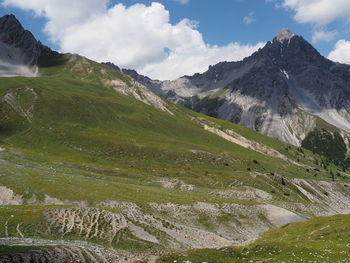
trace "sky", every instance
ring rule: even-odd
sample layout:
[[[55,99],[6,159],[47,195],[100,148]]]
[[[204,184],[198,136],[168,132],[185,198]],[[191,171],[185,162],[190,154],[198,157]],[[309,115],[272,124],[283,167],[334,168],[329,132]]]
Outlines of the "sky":
[[[123,68],[135,69],[140,73],[155,79],[175,79],[182,76],[206,71],[210,65],[223,61],[239,61],[265,45],[266,41],[271,41],[281,28],[287,27],[296,34],[302,36],[319,50],[321,54],[335,61],[350,64],[350,0],[160,0],[156,1],[146,0],[6,0],[0,0],[0,16],[11,13],[15,15],[26,29],[30,30],[36,38],[48,46],[61,52],[77,53],[99,62],[109,61]]]

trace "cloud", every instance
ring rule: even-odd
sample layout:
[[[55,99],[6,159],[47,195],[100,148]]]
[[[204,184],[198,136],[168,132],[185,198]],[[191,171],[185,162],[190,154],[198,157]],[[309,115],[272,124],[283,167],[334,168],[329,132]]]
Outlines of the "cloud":
[[[103,0],[3,0],[4,5],[31,11],[37,16],[44,17],[48,20],[44,30],[55,43],[60,46],[62,52],[78,53],[99,62],[110,61],[124,68],[132,68],[153,78],[164,79],[174,79],[181,76],[205,71],[209,65],[217,63],[223,60],[239,60],[255,51],[264,44],[260,43],[254,45],[242,45],[238,43],[231,43],[225,46],[213,46],[204,42],[202,35],[196,28],[197,23],[186,18],[176,24],[170,24],[169,19],[169,13],[161,3],[153,3],[149,6],[142,4],[136,4],[129,7],[119,4],[108,7],[109,1]]]
[[[297,22],[304,23],[311,23],[318,26],[327,25],[335,20],[343,18],[344,19],[349,20],[350,8],[349,0],[283,0],[282,6],[295,12],[294,18]]]
[[[319,30],[315,30],[317,31],[313,32],[312,38],[312,42],[314,43],[325,42],[329,42],[333,40],[335,40],[334,39],[338,33],[339,32],[333,31],[329,31]]]
[[[255,13],[254,12],[250,12],[248,15],[243,18],[243,22],[246,24],[251,24],[255,22],[256,21],[255,17]]]
[[[336,44],[334,49],[328,56],[328,58],[334,61],[342,63],[350,64],[350,41],[343,40],[339,40]]]
[[[106,10],[109,0],[60,0],[29,0],[31,1],[23,0],[5,0],[1,3],[5,6],[17,7],[18,8],[29,11],[33,11],[36,16],[46,17],[48,21],[44,29],[45,32],[50,36],[52,41],[60,41],[58,40],[65,35],[65,28],[68,28],[75,24],[81,24],[102,13]]]
[[[198,72],[203,72],[207,70],[209,65],[212,65],[222,61],[235,61],[240,60],[250,55],[259,48],[263,47],[266,43],[259,43],[256,45],[249,45],[243,46],[237,43],[232,43],[224,47],[202,45],[200,48],[196,49],[195,47],[188,49],[184,52],[180,51],[181,52],[173,51],[170,55],[160,62],[152,63],[145,66],[143,70],[144,74],[153,76],[155,78],[162,79],[162,76],[173,76],[172,78],[185,75],[191,75]]]

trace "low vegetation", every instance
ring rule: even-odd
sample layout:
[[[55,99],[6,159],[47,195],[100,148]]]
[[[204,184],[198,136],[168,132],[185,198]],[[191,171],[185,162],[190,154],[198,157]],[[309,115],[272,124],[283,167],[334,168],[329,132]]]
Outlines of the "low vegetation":
[[[292,262],[348,262],[350,251],[349,245],[350,241],[350,216],[346,215],[339,215],[331,217],[325,217],[315,218],[305,222],[288,224],[278,229],[269,231],[261,235],[261,237],[251,245],[244,247],[229,247],[218,249],[207,249],[190,251],[183,253],[164,256],[157,261],[158,263],[165,262],[174,263],[172,262],[211,263],[232,263],[255,262],[274,262],[278,263],[283,262],[287,263]]]
[[[262,232],[281,225],[280,221],[287,220],[294,221],[326,213],[334,213],[347,208],[349,195],[348,188],[350,181],[347,169],[334,163],[323,164],[323,158],[316,152],[286,144],[235,124],[212,118],[164,101],[167,111],[142,102],[142,89],[127,76],[108,67],[75,55],[66,54],[52,58],[40,58],[40,78],[0,78],[0,186],[3,193],[0,197],[0,226],[1,255],[30,250],[31,245],[38,248],[51,244],[47,240],[62,241],[61,246],[70,245],[73,240],[85,246],[92,244],[124,252],[158,254],[171,251],[183,251],[191,248],[218,247],[250,240]],[[247,247],[216,250],[207,250],[209,259],[202,262],[214,259],[211,255],[221,255],[223,262],[229,262],[232,253],[238,253],[241,260],[259,252],[258,248]],[[135,88],[134,97],[123,94],[110,84],[111,79],[124,88]],[[23,248],[20,242],[10,247],[5,244],[12,238],[18,239],[31,238],[30,246]],[[270,209],[283,213],[285,218],[268,218]],[[185,255],[173,255],[160,260],[187,260]],[[202,260],[200,251],[188,254],[190,260]],[[234,136],[244,138],[244,144],[234,143]],[[215,99],[208,101],[208,108]],[[205,126],[213,129],[205,130]]]

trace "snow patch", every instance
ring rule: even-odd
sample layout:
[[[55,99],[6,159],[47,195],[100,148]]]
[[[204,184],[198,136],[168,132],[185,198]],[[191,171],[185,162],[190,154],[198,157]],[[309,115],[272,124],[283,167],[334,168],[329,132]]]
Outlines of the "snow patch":
[[[287,74],[286,70],[282,69],[284,70],[280,69],[281,73],[283,73],[287,79],[288,81],[290,78],[290,77],[288,73]]]

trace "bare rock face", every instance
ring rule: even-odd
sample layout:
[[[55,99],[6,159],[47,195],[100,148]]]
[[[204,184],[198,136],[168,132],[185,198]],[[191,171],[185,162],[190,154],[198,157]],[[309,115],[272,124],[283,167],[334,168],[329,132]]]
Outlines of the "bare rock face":
[[[36,66],[39,58],[43,55],[55,55],[59,54],[53,51],[36,40],[32,33],[24,29],[14,15],[6,15],[0,18],[0,77],[22,76],[31,77],[37,76],[37,68]]]
[[[295,36],[290,30],[286,28],[282,28],[276,37],[275,37],[277,41],[280,41],[278,42],[283,43],[283,41],[288,40],[288,41],[293,37]]]
[[[0,41],[2,44],[12,48],[21,51],[23,60],[22,62],[27,65],[34,65],[39,57],[41,48],[39,42],[37,42],[32,33],[24,29],[14,15],[6,15],[0,18]],[[8,60],[11,61],[14,57],[8,56]]]
[[[310,44],[300,36],[294,34],[287,29],[282,29],[271,42],[269,42],[261,49],[242,61],[236,62],[222,62],[210,67],[206,73],[183,77],[173,81],[153,81],[134,72],[126,71],[125,73],[136,79],[157,94],[162,96],[171,101],[208,115],[243,125],[267,135],[295,145],[300,145],[309,132],[315,129],[321,119],[345,133],[350,133],[350,66],[333,62],[325,58]]]

